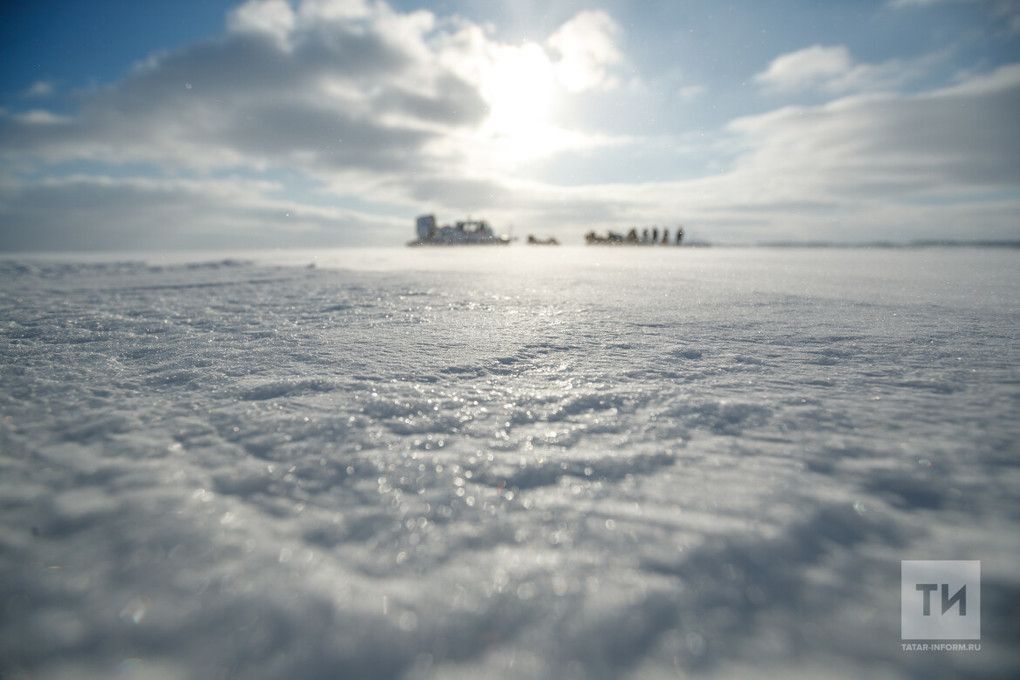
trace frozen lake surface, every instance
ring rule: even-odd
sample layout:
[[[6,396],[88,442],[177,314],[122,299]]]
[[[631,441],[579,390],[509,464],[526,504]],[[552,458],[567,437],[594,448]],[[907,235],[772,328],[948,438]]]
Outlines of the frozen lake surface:
[[[61,678],[443,678],[778,677],[1016,676],[1020,668],[1020,468],[1020,250],[869,250],[514,248],[349,250],[224,257],[7,259],[0,269],[0,677]],[[908,654],[899,647],[901,559],[982,560],[982,651]]]

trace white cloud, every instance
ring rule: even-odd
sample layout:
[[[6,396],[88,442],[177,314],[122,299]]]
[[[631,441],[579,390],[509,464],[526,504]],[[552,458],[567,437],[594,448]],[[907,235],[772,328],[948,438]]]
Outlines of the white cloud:
[[[1014,116],[1020,96],[1020,65],[1011,65],[952,87],[914,95],[883,94],[847,97],[819,107],[791,107],[734,121],[731,126],[755,150],[742,163],[788,179],[791,173],[803,174],[802,181],[830,182],[829,190],[864,188],[873,192],[896,193],[911,189],[955,189],[962,186],[1019,187],[1020,179],[1020,137],[1015,134]]]
[[[0,153],[30,154],[51,161],[79,158],[116,163],[142,161],[202,171],[227,166],[298,168],[324,181],[358,178],[363,185],[382,172],[388,182],[395,173],[412,183],[424,172],[443,174],[492,170],[476,167],[477,158],[509,159],[598,144],[597,138],[557,128],[550,119],[551,102],[560,83],[561,67],[568,67],[571,87],[608,87],[608,67],[619,56],[606,36],[616,27],[604,12],[582,12],[558,30],[551,41],[562,49],[556,62],[539,43],[501,44],[471,22],[437,31],[435,17],[426,11],[401,13],[380,2],[370,6],[356,0],[306,0],[295,8],[282,0],[251,0],[230,12],[226,36],[148,59],[125,78],[88,98],[75,118],[55,127],[42,119],[10,116],[0,122]],[[580,44],[582,37],[592,40],[588,48]]]
[[[10,117],[16,121],[32,126],[43,126],[69,123],[71,119],[66,116],[62,116],[43,109],[33,109],[18,114],[14,114]]]
[[[230,11],[228,18],[228,26],[231,31],[245,33],[266,34],[284,45],[295,24],[295,14],[289,3],[285,0],[250,0]]]
[[[706,88],[702,85],[696,84],[682,86],[678,91],[678,93],[681,98],[685,100],[690,100],[702,96],[705,92]]]
[[[772,61],[766,71],[758,74],[755,78],[761,84],[781,90],[794,90],[813,87],[844,75],[852,68],[852,60],[848,49],[844,46],[831,46],[813,45],[813,46],[779,56]]]
[[[617,80],[611,73],[611,68],[622,60],[622,55],[615,43],[615,37],[620,28],[606,12],[599,10],[582,11],[563,25],[548,38],[547,44],[557,57],[556,66],[557,75],[568,91],[577,92],[592,89],[608,89],[617,85]]]
[[[143,161],[167,167],[201,171],[231,166],[295,168],[315,176],[408,172],[437,167],[441,159],[428,155],[428,142],[447,136],[452,129],[478,126],[487,114],[487,105],[475,87],[440,65],[433,54],[419,52],[431,24],[428,14],[396,15],[379,5],[376,21],[323,23],[298,21],[287,3],[257,0],[238,7],[229,17],[230,32],[222,38],[151,58],[121,81],[103,89],[84,102],[78,116],[61,124],[10,116],[0,123],[0,153],[30,155],[51,161],[79,159],[117,163]],[[315,11],[301,15],[311,17],[324,10],[323,3],[314,3]]]
[[[781,55],[772,60],[766,70],[755,75],[756,82],[768,91],[788,93],[809,90],[816,90],[831,94],[873,90],[893,90],[921,75],[939,55],[928,55],[911,61],[891,60],[875,64],[855,62],[848,48],[842,45],[834,46],[814,45],[803,49]]]
[[[356,18],[363,18],[370,14],[369,5],[363,0],[304,0],[299,7],[299,14],[303,20],[312,21],[341,21]]]
[[[51,81],[43,80],[38,80],[28,87],[22,95],[26,98],[43,98],[51,96],[55,91],[55,86]]]
[[[704,219],[744,220],[748,233],[760,238],[789,237],[809,238],[821,234],[839,240],[941,236],[964,238],[992,234],[1000,238],[1020,238],[1020,138],[1015,131],[1015,112],[1020,104],[1020,64],[1007,66],[951,87],[912,95],[886,93],[846,97],[823,105],[789,107],[732,121],[729,128],[746,150],[729,171],[709,178],[645,189],[648,203],[663,205],[671,194],[678,213],[695,214]]]

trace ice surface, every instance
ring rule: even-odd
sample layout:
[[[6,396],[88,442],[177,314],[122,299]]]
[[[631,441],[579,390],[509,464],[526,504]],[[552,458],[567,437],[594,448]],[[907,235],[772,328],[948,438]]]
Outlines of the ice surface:
[[[1015,624],[1020,614],[1020,502],[1019,252],[986,250],[646,250],[513,247],[499,250],[351,251],[249,255],[203,263],[72,258],[0,260],[0,676],[58,678],[664,677],[709,676],[873,677],[1014,674],[1020,667]],[[983,579],[983,649],[979,654],[906,654],[899,646],[899,560],[981,559]]]

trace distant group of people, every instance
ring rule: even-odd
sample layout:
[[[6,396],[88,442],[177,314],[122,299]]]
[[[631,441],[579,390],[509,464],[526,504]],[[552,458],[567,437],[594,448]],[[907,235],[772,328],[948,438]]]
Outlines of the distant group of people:
[[[612,231],[608,231],[606,236],[602,236],[593,231],[588,232],[585,237],[587,244],[632,244],[667,245],[674,244],[680,246],[684,237],[684,228],[681,226],[676,229],[675,242],[671,240],[670,229],[662,228],[661,237],[659,227],[643,228],[640,236],[636,227],[630,229],[625,235]]]

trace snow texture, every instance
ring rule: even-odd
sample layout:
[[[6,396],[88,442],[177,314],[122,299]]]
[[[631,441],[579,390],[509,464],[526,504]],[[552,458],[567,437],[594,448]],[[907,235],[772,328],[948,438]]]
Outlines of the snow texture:
[[[1018,294],[1020,251],[985,250],[510,249],[337,251],[312,255],[288,253],[212,262],[17,259],[0,261],[0,672],[3,678],[563,678],[1012,676],[1020,670],[1020,536]],[[912,654],[899,648],[900,559],[981,559],[983,582],[982,651],[974,653]]]

